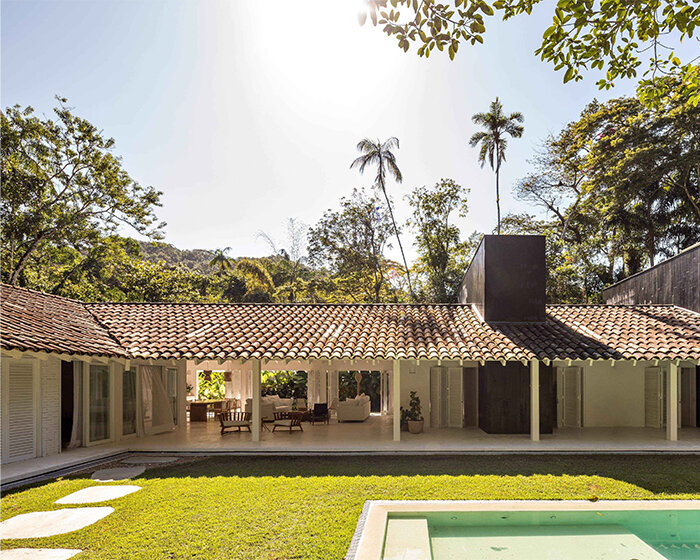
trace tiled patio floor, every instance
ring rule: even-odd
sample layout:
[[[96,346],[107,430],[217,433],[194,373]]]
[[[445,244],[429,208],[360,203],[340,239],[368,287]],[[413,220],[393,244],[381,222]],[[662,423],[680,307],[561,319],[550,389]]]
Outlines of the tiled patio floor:
[[[260,443],[252,442],[251,434],[232,432],[220,435],[218,423],[211,420],[205,423],[188,423],[186,427],[169,433],[141,438],[133,438],[116,443],[66,451],[58,455],[9,464],[2,467],[2,482],[6,483],[27,477],[124,452],[201,453],[364,453],[493,453],[506,452],[545,453],[568,452],[700,452],[700,428],[679,429],[679,441],[671,442],[666,440],[664,430],[643,428],[593,428],[557,430],[556,435],[541,435],[541,442],[532,442],[527,435],[489,435],[477,429],[444,429],[428,430],[419,436],[403,432],[401,442],[392,442],[392,418],[372,415],[367,421],[360,423],[303,424],[304,432],[263,431]]]

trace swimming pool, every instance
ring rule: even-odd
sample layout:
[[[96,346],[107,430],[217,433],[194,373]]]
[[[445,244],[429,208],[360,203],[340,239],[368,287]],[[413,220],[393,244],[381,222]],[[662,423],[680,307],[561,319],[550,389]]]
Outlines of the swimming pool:
[[[572,501],[511,501],[462,501],[426,502],[418,501],[368,502],[355,541],[347,558],[354,560],[536,560],[700,560],[700,501],[613,501],[590,502]]]

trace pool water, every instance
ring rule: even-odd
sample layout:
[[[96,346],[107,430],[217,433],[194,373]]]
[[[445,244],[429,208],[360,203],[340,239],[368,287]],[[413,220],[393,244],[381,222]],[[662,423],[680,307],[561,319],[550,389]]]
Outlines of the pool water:
[[[471,511],[411,513],[388,513],[383,559],[388,560],[512,560],[700,560],[700,510],[636,510],[602,511]]]

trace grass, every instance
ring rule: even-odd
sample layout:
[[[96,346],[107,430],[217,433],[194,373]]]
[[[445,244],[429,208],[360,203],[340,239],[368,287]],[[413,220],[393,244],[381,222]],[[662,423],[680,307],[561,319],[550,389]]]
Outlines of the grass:
[[[364,501],[370,499],[700,499],[700,457],[696,456],[455,456],[451,457],[363,457],[289,458],[219,457],[150,469],[132,482],[143,487],[141,491],[109,503],[116,511],[92,526],[76,532],[49,538],[4,541],[3,547],[59,547],[84,549],[81,560],[96,559],[307,559],[341,559],[346,552]],[[61,479],[6,493],[0,502],[2,520],[29,511],[59,509],[53,501],[74,491],[95,484],[85,475]]]

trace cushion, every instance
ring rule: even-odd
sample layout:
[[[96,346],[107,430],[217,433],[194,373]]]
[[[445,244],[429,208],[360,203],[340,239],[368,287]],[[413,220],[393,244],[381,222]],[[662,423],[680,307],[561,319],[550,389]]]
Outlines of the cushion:
[[[291,426],[292,420],[290,419],[282,419],[274,421],[276,422],[273,423],[278,426],[283,426],[287,427]]]
[[[226,427],[242,427],[250,425],[250,421],[239,420],[233,421],[234,420],[230,421],[223,421],[223,426]]]

